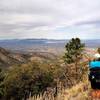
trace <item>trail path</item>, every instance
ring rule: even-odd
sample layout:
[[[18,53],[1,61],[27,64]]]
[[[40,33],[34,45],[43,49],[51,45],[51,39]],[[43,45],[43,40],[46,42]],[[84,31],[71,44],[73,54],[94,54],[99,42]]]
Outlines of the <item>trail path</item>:
[[[91,100],[100,100],[100,90],[93,90],[91,91],[90,92]]]

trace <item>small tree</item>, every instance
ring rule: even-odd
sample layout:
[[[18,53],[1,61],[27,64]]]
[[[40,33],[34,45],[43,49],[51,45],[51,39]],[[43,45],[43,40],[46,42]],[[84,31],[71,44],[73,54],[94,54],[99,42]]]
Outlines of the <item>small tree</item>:
[[[75,74],[76,72],[76,80],[77,78],[78,68],[78,64],[82,57],[82,53],[84,49],[85,45],[85,44],[80,42],[82,41],[78,38],[72,38],[65,46],[66,52],[65,50],[64,60],[66,64],[74,64],[75,67],[74,67],[76,71]],[[71,70],[70,69],[70,71],[71,71]]]

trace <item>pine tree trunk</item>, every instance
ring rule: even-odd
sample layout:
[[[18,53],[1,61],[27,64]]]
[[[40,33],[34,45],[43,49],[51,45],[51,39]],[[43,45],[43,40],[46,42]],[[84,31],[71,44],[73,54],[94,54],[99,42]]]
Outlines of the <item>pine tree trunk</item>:
[[[76,83],[77,83],[78,75],[77,77],[78,73],[78,64],[77,55],[76,57],[75,65],[75,69],[76,73],[75,71],[76,76],[75,74]]]

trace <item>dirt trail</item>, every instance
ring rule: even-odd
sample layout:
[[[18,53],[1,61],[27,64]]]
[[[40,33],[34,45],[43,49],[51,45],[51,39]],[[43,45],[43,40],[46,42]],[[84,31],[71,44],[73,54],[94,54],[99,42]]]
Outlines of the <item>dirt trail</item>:
[[[91,100],[100,100],[100,90],[93,90],[91,91],[90,92]]]

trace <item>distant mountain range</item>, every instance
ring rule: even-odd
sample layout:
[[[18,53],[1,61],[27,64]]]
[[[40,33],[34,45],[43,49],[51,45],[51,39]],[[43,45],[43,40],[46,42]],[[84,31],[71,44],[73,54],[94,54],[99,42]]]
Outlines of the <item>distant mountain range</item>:
[[[19,51],[25,51],[30,50],[28,51],[37,50],[37,51],[42,48],[46,50],[48,48],[50,48],[63,49],[65,45],[69,40],[60,40],[46,39],[13,39],[11,40],[0,40],[0,47],[2,47],[8,49]],[[96,39],[98,40],[82,40],[82,42],[86,44],[86,47],[93,48],[95,48],[100,47],[100,39]]]

